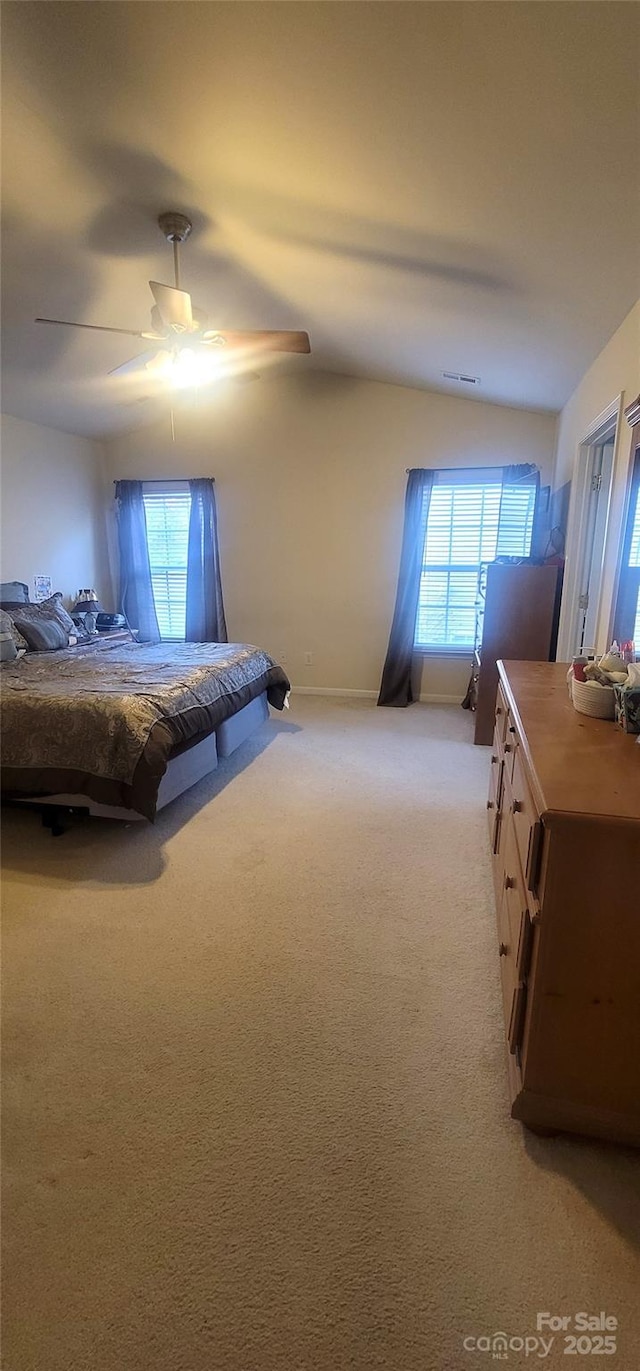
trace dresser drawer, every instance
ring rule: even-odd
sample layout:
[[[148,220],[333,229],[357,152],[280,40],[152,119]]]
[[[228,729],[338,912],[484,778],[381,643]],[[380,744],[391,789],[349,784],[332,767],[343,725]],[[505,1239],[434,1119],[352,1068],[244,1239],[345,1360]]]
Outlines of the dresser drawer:
[[[510,938],[510,921],[506,898],[502,905],[502,916],[499,922],[500,941],[499,946],[501,979],[505,1033],[510,1052],[515,1054],[522,1044],[524,1030],[527,995],[527,985],[525,980],[520,977],[517,966],[516,949]]]
[[[519,743],[516,727],[512,721],[511,716],[507,713],[504,729],[504,735],[502,749],[505,765],[505,773],[509,781],[512,781],[514,762]]]
[[[503,1012],[505,1027],[509,1024],[513,994],[518,982],[516,966],[516,952],[511,933],[508,902],[503,879],[502,896],[498,905],[497,929],[498,933],[498,948],[503,1004]]]
[[[516,745],[513,764],[508,803],[511,813],[518,852],[527,890],[533,892],[537,887],[540,842],[542,831],[538,813],[526,778],[520,745]]]
[[[492,871],[497,911],[501,910],[504,888],[504,851],[506,826],[504,812],[499,809],[496,814],[495,825],[492,835]]]
[[[500,762],[504,760],[504,743],[502,722],[496,717],[492,746],[492,758],[495,754]]]
[[[503,822],[504,827],[502,864],[503,886],[498,923],[501,973],[506,1034],[511,1052],[515,1052],[522,1040],[526,999],[526,989],[533,939],[533,927],[519,857],[512,817],[505,812]]]
[[[504,839],[502,848],[504,875],[503,881],[508,915],[510,941],[515,959],[519,944],[522,918],[528,904],[525,886],[521,869],[512,816],[505,812],[504,817]]]
[[[507,1038],[510,1052],[515,1055],[521,1046],[523,1040],[527,1001],[527,985],[520,980],[514,988],[511,1001],[511,1005],[507,1027]]]
[[[508,707],[505,695],[500,684],[498,684],[496,697],[495,718],[495,726],[496,740],[501,751],[504,741],[504,737],[508,722]]]
[[[498,752],[492,750],[490,767],[489,788],[487,803],[487,813],[492,853],[495,851],[496,821],[502,806],[503,792],[503,765]]]

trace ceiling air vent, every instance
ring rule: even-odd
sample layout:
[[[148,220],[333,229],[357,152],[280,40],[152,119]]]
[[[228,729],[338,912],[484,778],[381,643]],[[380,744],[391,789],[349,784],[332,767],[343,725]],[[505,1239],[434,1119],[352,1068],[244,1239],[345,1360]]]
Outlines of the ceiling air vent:
[[[442,374],[444,378],[472,385],[476,385],[480,384],[480,377],[449,371],[444,371]]]

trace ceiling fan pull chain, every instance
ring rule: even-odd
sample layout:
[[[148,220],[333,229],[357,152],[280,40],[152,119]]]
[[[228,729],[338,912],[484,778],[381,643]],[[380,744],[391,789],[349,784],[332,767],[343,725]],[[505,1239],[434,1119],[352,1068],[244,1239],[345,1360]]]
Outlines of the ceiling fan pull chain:
[[[173,242],[174,268],[175,280],[175,289],[181,289],[180,280],[179,248],[180,244],[178,239],[174,237]]]

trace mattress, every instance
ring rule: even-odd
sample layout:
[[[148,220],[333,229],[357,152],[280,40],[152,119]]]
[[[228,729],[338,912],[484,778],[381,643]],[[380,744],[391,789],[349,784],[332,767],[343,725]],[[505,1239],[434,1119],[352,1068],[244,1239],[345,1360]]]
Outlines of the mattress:
[[[1,667],[1,718],[3,742],[1,780],[3,795],[14,798],[70,792],[86,794],[98,803],[133,809],[152,820],[155,814],[158,789],[170,758],[215,730],[264,691],[271,706],[282,710],[290,685],[281,667],[263,650],[250,644],[161,644],[152,646],[127,643],[77,657],[72,650],[54,653],[31,654]]]

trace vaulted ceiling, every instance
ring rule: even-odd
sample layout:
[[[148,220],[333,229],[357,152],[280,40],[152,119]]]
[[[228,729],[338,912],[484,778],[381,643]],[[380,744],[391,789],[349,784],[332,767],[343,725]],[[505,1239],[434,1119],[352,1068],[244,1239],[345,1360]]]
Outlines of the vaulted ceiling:
[[[533,408],[558,409],[640,294],[638,6],[624,3],[318,3],[219,3],[215,0],[43,2],[5,0],[3,11],[3,406],[9,412],[76,432],[101,435],[133,425],[130,398],[107,372],[137,350],[134,340],[36,325],[36,314],[141,329],[149,327],[149,278],[171,281],[171,255],[155,224],[159,210],[184,209],[195,222],[183,261],[184,283],[218,328],[307,328],[313,356],[278,362],[278,367],[314,367]],[[444,370],[481,377],[476,388],[443,379]]]

